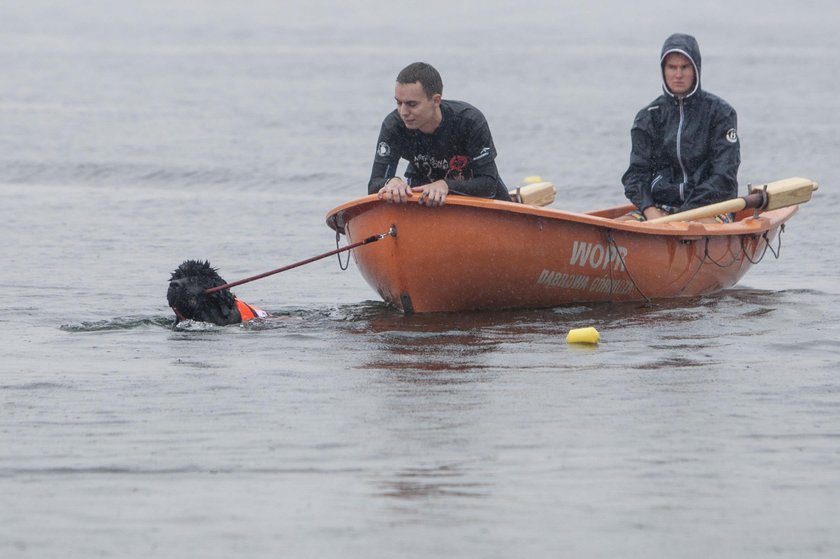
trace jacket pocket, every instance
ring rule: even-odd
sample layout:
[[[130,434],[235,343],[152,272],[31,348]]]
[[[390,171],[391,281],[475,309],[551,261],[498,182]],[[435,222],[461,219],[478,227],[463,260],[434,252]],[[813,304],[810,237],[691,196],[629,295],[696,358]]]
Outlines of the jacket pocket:
[[[679,184],[670,179],[670,173],[661,173],[656,175],[654,179],[651,183],[651,195],[655,204],[664,204],[674,206],[680,205],[682,201],[680,195]]]

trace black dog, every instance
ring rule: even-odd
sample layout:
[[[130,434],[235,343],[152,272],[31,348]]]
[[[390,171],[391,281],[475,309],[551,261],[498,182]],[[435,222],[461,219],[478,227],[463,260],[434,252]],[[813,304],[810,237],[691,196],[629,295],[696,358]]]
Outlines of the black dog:
[[[208,294],[205,290],[227,283],[207,261],[186,260],[171,275],[167,292],[167,301],[176,314],[176,324],[184,319],[211,323],[222,326],[269,316],[265,311],[248,305],[239,299],[227,288]]]

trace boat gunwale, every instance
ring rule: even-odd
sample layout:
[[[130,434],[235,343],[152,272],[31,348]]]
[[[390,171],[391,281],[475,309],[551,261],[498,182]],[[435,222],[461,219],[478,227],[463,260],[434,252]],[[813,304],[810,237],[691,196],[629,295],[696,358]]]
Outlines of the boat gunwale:
[[[629,221],[619,221],[611,217],[604,217],[598,214],[620,215],[634,209],[630,204],[581,213],[504,201],[462,196],[452,196],[447,199],[446,206],[463,206],[492,211],[521,214],[558,221],[571,222],[627,232],[644,236],[667,236],[688,237],[744,235],[756,235],[772,229],[780,223],[788,220],[798,209],[797,205],[761,213],[754,219],[752,210],[743,211],[744,216],[733,223],[672,222],[661,224],[650,224],[633,220]],[[339,217],[349,212],[362,214],[366,208],[389,203],[379,199],[375,193],[343,203],[327,213],[326,220],[328,227],[346,235],[343,223],[339,223]],[[422,207],[431,210],[438,209]]]

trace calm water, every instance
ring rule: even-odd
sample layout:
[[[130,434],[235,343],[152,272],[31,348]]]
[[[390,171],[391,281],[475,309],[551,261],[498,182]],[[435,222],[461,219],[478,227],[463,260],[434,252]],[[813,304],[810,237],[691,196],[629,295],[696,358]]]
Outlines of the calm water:
[[[518,3],[516,12],[502,2],[429,3],[408,11],[389,2],[309,2],[295,9],[274,2],[151,2],[34,2],[0,6],[0,231],[3,243],[0,301],[0,557],[836,557],[840,552],[840,303],[837,211],[840,37],[833,3],[717,2],[680,11],[655,0],[601,7],[554,1]],[[673,30],[697,34],[704,56],[704,85],[738,108],[743,148],[742,185],[799,175],[819,181],[820,190],[787,225],[779,259],[768,256],[733,290],[712,296],[654,305],[584,305],[550,310],[405,317],[383,305],[353,266],[343,273],[332,258],[236,288],[237,295],[278,315],[275,319],[243,326],[174,328],[164,295],[170,271],[187,258],[209,259],[230,282],[333,249],[336,240],[323,221],[329,209],[364,192],[380,120],[391,108],[393,75],[411,60],[426,59],[442,71],[448,97],[467,99],[485,111],[497,141],[500,171],[510,184],[536,173],[558,185],[557,207],[579,211],[623,203],[619,179],[627,162],[631,117],[659,91],[656,63],[661,42]],[[603,342],[593,349],[565,345],[567,330],[589,325],[599,328]]]

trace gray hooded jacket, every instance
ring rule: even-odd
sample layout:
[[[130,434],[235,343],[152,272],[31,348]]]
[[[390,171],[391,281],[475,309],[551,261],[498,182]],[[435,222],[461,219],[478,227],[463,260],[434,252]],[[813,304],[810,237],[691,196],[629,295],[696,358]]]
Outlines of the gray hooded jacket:
[[[668,89],[663,78],[663,94],[638,113],[631,129],[632,146],[629,167],[622,178],[627,198],[642,211],[653,205],[667,205],[682,211],[734,198],[738,195],[737,174],[740,163],[740,143],[737,132],[737,112],[724,100],[701,89],[701,57],[698,44],[694,37],[684,34],[674,34],[664,42],[660,62],[663,67],[666,55],[677,52],[687,56],[694,65],[695,75],[694,87],[684,97],[677,97]]]

